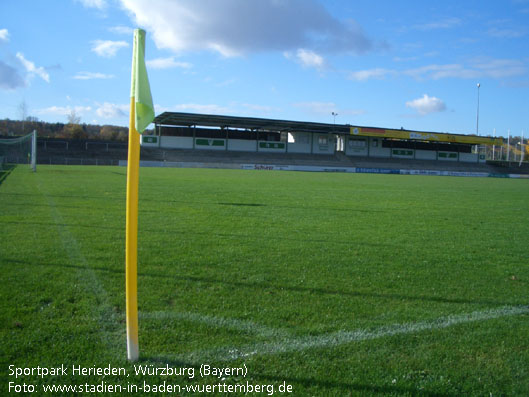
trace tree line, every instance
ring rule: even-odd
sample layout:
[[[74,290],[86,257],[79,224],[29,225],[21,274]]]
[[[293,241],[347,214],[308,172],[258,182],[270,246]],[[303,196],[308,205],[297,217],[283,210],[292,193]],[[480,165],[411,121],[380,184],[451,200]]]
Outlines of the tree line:
[[[69,139],[91,139],[98,140],[127,141],[128,137],[128,128],[119,126],[109,125],[97,125],[81,123],[79,117],[73,113],[67,117],[67,123],[51,123],[40,121],[34,117],[28,117],[23,120],[14,120],[6,119],[0,120],[0,136],[20,136],[25,135],[36,129],[39,137],[43,137]]]

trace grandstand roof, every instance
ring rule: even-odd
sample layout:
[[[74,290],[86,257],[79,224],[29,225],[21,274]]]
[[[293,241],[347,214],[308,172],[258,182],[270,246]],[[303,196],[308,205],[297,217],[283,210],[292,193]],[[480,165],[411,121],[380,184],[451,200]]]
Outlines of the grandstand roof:
[[[181,126],[203,126],[225,128],[232,128],[253,130],[283,132],[304,132],[327,133],[344,133],[349,134],[350,129],[350,125],[345,125],[309,122],[290,121],[249,117],[242,117],[188,113],[164,112],[154,119],[154,124]]]
[[[354,126],[347,124],[339,124],[293,121],[248,117],[203,114],[172,112],[165,112],[155,117],[154,123],[158,125],[179,126],[185,126],[189,127],[196,126],[225,128],[244,129],[258,131],[291,132],[302,132],[332,134],[340,134],[364,136],[374,136],[384,138],[415,140],[469,144],[481,144],[490,145],[503,143],[501,139],[480,136],[416,131],[400,129],[390,129],[371,127]]]

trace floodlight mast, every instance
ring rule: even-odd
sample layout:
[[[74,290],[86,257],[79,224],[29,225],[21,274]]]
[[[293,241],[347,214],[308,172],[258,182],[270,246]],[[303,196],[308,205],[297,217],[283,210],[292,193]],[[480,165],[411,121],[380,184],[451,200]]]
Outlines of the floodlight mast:
[[[336,112],[332,111],[333,121],[333,132],[335,133],[336,120],[336,116],[339,114]],[[342,146],[340,141],[340,137],[338,136],[336,136],[336,150],[340,150],[340,146]]]
[[[477,110],[476,127],[476,133],[479,137],[479,109],[480,91],[480,83],[477,83]]]
[[[508,129],[508,133],[507,148],[507,162],[510,162],[510,129]]]
[[[525,150],[523,142],[523,130],[522,133],[522,138],[520,142],[520,164],[519,162],[518,166],[521,167],[523,163],[524,153],[525,155]]]

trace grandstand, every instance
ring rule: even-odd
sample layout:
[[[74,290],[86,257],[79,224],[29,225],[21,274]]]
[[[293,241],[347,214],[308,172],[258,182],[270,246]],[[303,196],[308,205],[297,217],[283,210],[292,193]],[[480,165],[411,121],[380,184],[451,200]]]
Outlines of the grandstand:
[[[143,135],[141,143],[143,160],[183,163],[219,167],[237,168],[242,164],[310,166],[331,167],[352,167],[414,170],[412,169],[477,172],[504,174],[513,173],[529,173],[528,166],[520,167],[515,163],[487,162],[486,155],[487,146],[502,145],[503,139],[478,136],[390,129],[334,124],[200,114],[166,112],[155,117],[155,135]]]
[[[502,145],[502,138],[491,138],[478,136],[378,128],[336,124],[291,121],[257,118],[169,112],[164,112],[154,119],[156,136],[143,136],[141,144],[145,147],[155,147],[167,149],[184,149],[220,151],[268,153],[295,153],[325,155],[343,154],[348,157],[394,158],[404,160],[433,160],[451,162],[486,163],[485,151],[479,149],[485,145]]]
[[[373,168],[395,170],[429,170],[502,174],[529,174],[529,167],[526,162],[520,167],[518,162],[493,161],[485,156],[485,149],[504,146],[502,139],[496,138],[402,130],[395,130],[357,126],[254,118],[166,112],[155,117],[155,135],[143,135],[141,142],[141,159],[143,164],[184,167],[239,168],[253,164],[259,168],[272,166],[332,167],[336,170],[351,168]],[[38,164],[91,165],[121,165],[126,161],[128,149],[127,143],[111,141],[91,140],[69,140],[38,137]],[[18,158],[11,156],[7,161],[17,163],[27,162],[27,156]]]

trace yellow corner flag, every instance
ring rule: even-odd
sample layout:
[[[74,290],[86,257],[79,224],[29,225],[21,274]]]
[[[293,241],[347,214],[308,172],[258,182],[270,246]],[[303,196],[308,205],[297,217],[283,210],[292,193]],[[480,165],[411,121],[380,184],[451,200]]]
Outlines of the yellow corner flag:
[[[126,226],[126,317],[127,339],[127,356],[129,360],[136,361],[139,357],[138,330],[137,287],[137,247],[138,225],[138,189],[139,181],[140,135],[152,121],[154,117],[154,111],[144,58],[145,48],[145,30],[135,29],[134,35],[131,83],[131,94],[129,128],[129,139],[127,173]]]
[[[145,64],[145,31],[137,28],[134,32],[133,57],[132,64],[131,89],[131,98],[135,99],[134,103],[135,109],[135,127],[138,132],[142,133],[154,118],[154,110],[148,77]]]

